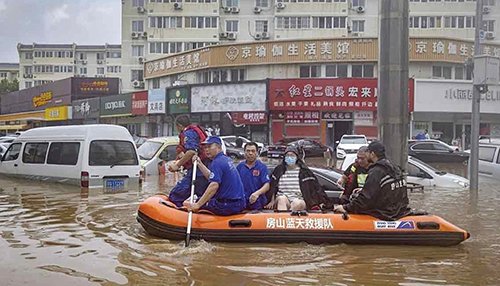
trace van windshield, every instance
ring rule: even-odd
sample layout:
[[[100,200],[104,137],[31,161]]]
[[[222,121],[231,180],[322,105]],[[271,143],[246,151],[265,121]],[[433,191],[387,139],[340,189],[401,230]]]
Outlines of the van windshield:
[[[156,153],[157,155],[158,150],[161,148],[162,144],[163,143],[151,141],[146,141],[145,143],[141,145],[138,149],[138,154],[140,159],[143,160],[149,160],[153,158]]]
[[[136,154],[135,148],[132,142],[127,141],[105,140],[95,140],[90,143],[89,166],[108,166],[131,165],[138,165],[138,162]]]

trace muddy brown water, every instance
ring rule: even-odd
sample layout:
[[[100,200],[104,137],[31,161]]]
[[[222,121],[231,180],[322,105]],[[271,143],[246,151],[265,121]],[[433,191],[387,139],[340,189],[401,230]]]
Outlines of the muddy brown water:
[[[497,181],[481,178],[481,190],[476,198],[467,191],[430,189],[410,194],[412,206],[430,211],[469,231],[472,239],[453,247],[377,246],[345,245],[269,244],[231,244],[196,241],[186,250],[182,242],[159,239],[147,235],[136,221],[136,211],[140,202],[160,191],[169,191],[172,182],[149,178],[141,190],[130,190],[120,193],[110,193],[99,190],[82,191],[75,187],[0,177],[0,285],[237,285],[500,285],[498,262],[500,257],[500,194]]]

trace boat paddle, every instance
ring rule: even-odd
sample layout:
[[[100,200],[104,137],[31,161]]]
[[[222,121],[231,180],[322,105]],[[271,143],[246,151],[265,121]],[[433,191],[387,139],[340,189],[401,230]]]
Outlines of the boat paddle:
[[[193,164],[192,175],[191,189],[190,200],[190,204],[191,206],[194,202],[194,198],[195,184],[196,179],[197,165],[198,161],[196,159]],[[188,247],[190,242],[190,238],[192,223],[192,218],[193,214],[192,210],[189,210],[188,215],[188,221],[186,233],[185,243],[185,247]]]

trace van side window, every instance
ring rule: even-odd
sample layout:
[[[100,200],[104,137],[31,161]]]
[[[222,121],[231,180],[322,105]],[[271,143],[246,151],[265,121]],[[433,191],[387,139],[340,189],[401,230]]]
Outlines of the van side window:
[[[47,152],[48,147],[48,143],[26,143],[24,149],[23,157],[22,159],[23,163],[38,164],[44,164]]]
[[[6,152],[3,158],[3,161],[13,161],[18,159],[21,149],[22,144],[20,143],[14,143],[13,145],[12,143]]]
[[[495,147],[480,146],[479,149],[479,160],[489,162],[493,162],[494,160],[494,156],[496,149]]]
[[[498,156],[497,160],[497,164],[500,164],[500,152],[499,150],[498,154],[497,158]]]
[[[47,164],[66,165],[76,165],[78,161],[80,147],[80,143],[76,142],[55,142],[50,145],[47,161]]]
[[[171,161],[176,159],[176,147],[178,146],[173,145],[169,145],[162,151],[159,157],[160,157],[160,159],[167,161]]]
[[[138,165],[137,155],[135,147],[132,142],[125,141],[109,140],[95,140],[90,143],[89,164],[91,166],[134,165]]]

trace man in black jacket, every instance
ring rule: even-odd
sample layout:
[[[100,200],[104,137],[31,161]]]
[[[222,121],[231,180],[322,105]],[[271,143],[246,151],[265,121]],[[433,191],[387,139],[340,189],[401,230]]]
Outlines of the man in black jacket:
[[[338,205],[333,209],[337,212],[345,212],[359,214],[367,214],[383,220],[396,220],[409,214],[410,212],[405,179],[400,169],[385,158],[385,148],[379,141],[375,141],[369,144],[367,152],[368,159],[371,163],[365,185],[361,191],[357,193],[357,196],[353,196],[349,203],[342,205]]]

